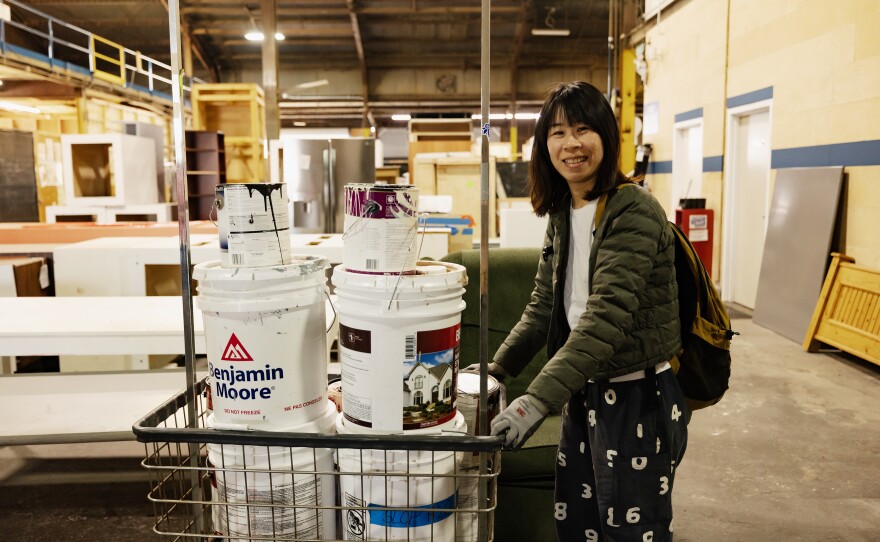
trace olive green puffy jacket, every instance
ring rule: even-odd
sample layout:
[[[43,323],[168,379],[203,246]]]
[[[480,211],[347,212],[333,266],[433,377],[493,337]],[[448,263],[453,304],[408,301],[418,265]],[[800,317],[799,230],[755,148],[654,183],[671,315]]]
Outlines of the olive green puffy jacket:
[[[671,359],[681,349],[674,263],[674,237],[661,206],[647,191],[635,185],[612,190],[595,232],[590,255],[591,283],[587,306],[576,327],[569,332],[562,299],[568,250],[570,219],[569,205],[562,211],[551,214],[531,299],[521,318],[493,358],[510,374],[516,376],[543,346],[547,346],[549,360],[526,391],[548,406],[552,412],[559,412],[568,399],[590,380],[606,379],[648,368]]]

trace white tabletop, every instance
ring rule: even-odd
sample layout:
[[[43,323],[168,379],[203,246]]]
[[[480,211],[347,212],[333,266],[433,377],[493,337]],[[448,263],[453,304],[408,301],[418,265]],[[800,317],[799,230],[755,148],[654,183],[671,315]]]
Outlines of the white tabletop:
[[[111,373],[53,373],[26,375],[0,375],[0,409],[4,414],[0,418],[0,445],[43,444],[134,440],[131,425],[186,388],[186,374],[181,368],[164,370]]]
[[[125,354],[184,354],[182,298],[177,296],[158,297],[38,297],[0,298],[0,355],[7,356],[31,355],[102,355]],[[206,353],[201,311],[193,309],[195,353]]]

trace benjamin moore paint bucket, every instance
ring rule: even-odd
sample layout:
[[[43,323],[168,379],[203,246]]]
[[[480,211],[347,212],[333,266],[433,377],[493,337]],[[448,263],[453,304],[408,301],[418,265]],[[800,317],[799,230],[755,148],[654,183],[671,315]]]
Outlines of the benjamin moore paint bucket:
[[[343,414],[348,422],[381,431],[425,429],[448,422],[456,415],[456,391],[460,338],[460,314],[465,306],[462,296],[467,280],[465,268],[456,264],[437,262],[419,262],[417,269],[427,268],[430,273],[396,276],[368,275],[350,272],[337,265],[333,274],[339,319],[339,354],[343,390]]]
[[[454,512],[457,502],[457,456],[452,451],[419,451],[338,449],[337,453],[341,506],[351,508],[342,512],[343,540],[405,540],[411,542],[452,542],[456,540],[456,520]],[[356,425],[348,424],[343,416],[339,416],[336,423],[337,432],[343,434],[375,432]],[[444,426],[451,434],[460,435],[468,431],[460,413]],[[418,434],[445,434],[437,428],[417,431]]]
[[[221,260],[223,267],[257,267],[291,263],[291,253],[288,210],[288,198],[285,185],[281,183],[249,183],[247,184],[220,184],[215,187],[215,194],[221,253]]]
[[[296,448],[238,445],[224,445],[207,443],[208,461],[215,468],[211,498],[214,503],[211,508],[214,531],[237,540],[250,540],[254,537],[268,537],[272,539],[329,540],[336,538],[336,512],[331,507],[336,503],[336,485],[332,450],[317,448]],[[336,408],[330,401],[323,401],[324,414],[315,421],[287,429],[291,432],[331,434],[335,432]],[[210,416],[205,426],[211,428],[214,421]]]
[[[213,408],[217,426],[258,429],[288,428],[315,420],[324,413],[327,369],[326,318],[326,259],[314,256],[293,256],[291,264],[258,268],[223,268],[217,260],[195,266],[193,277],[199,281],[196,301],[203,315]]]
[[[417,225],[418,189],[410,185],[387,185],[352,183],[345,186],[344,244],[343,267],[350,272],[377,274],[406,274],[415,273],[418,253]]]

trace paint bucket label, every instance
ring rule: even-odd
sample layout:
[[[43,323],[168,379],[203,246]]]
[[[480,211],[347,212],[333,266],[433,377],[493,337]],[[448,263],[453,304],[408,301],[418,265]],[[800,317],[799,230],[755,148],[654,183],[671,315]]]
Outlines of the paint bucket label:
[[[452,419],[456,413],[456,395],[455,380],[460,352],[460,324],[442,328],[408,332],[405,328],[396,333],[387,331],[374,339],[371,330],[346,326],[340,323],[339,349],[343,387],[346,391],[343,400],[343,414],[349,422],[378,429],[399,428],[406,430],[423,429],[442,424]],[[389,404],[389,386],[400,386],[401,410],[396,413],[397,419],[387,419],[396,415],[381,407]]]
[[[343,266],[347,271],[372,274],[415,274],[418,252],[417,225],[418,189],[409,185],[381,185],[354,183],[345,186],[345,201]]]
[[[333,273],[339,319],[339,356],[343,394],[343,413],[349,422],[380,431],[420,430],[440,425],[452,418],[456,411],[456,377],[459,361],[461,311],[466,307],[462,297],[468,277],[463,266],[442,262],[417,262],[417,269],[442,267],[443,273],[403,275],[370,275],[350,272],[337,265]]]
[[[326,341],[325,270],[327,262],[323,258],[306,257],[300,264],[252,269],[222,269],[217,261],[197,265],[193,276],[199,281],[197,303],[203,315],[213,411],[219,425],[242,429],[289,428],[315,419],[323,413],[326,393],[327,345]]]
[[[254,537],[289,538],[316,540],[334,539],[336,535],[336,515],[332,507],[336,500],[336,488],[332,450],[317,448],[294,448],[240,445],[224,445],[207,443],[208,463],[212,468],[212,519],[214,532],[240,540],[250,540]],[[336,414],[333,404],[326,400],[322,405],[325,414],[313,422],[292,428],[292,432],[333,434]],[[214,424],[210,417],[205,425],[210,428]]]
[[[285,185],[281,183],[252,183],[248,184],[222,184],[215,186],[215,192],[222,267],[257,267],[286,264],[291,262],[291,252],[288,210],[288,198]]]

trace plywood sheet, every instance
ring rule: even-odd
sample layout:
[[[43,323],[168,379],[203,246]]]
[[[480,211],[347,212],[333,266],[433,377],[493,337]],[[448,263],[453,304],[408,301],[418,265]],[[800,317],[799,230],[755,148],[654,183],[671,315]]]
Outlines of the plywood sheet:
[[[762,260],[753,319],[756,323],[798,343],[802,343],[821,290],[829,257],[843,179],[843,167],[787,168],[777,172]]]

